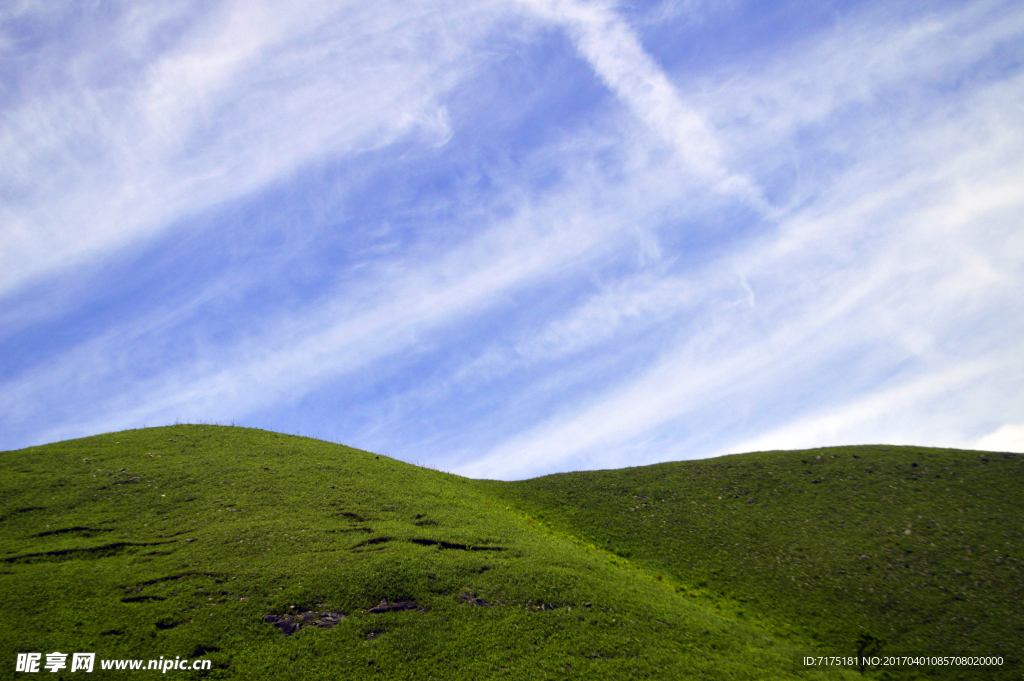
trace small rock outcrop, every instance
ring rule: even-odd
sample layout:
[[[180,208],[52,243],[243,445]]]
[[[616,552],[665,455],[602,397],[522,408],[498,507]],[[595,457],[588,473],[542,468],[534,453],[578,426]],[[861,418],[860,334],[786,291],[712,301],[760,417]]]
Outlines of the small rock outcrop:
[[[264,616],[263,621],[278,628],[283,635],[291,635],[303,626],[314,626],[322,628],[331,628],[346,618],[345,613],[338,611],[327,611],[321,612],[308,611],[295,615],[288,615],[280,616],[272,613]]]

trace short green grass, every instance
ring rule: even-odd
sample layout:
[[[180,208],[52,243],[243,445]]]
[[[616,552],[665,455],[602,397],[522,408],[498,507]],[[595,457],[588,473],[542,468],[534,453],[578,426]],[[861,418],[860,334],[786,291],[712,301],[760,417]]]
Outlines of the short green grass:
[[[863,446],[792,452],[766,452],[618,470],[562,474],[516,483],[490,483],[492,493],[562,529],[608,550],[620,552],[648,573],[655,573],[695,599],[769,630],[788,633],[807,642],[820,655],[853,655],[863,633],[884,641],[880,655],[1003,655],[1004,671],[956,669],[951,678],[1020,678],[1024,628],[1024,455],[911,447]]]
[[[565,678],[854,679],[861,675],[850,669],[803,669],[797,658],[807,652],[850,655],[863,631],[885,640],[883,651],[1019,654],[1022,640],[1021,521],[1022,457],[908,448],[856,448],[755,454],[623,470],[561,475],[514,483],[469,480],[322,441],[242,428],[179,425],[110,434],[0,454],[0,603],[0,678],[32,677],[13,672],[17,652],[95,652],[99,658],[203,657],[215,662],[210,672],[171,672],[187,678],[288,679],[332,678]],[[345,611],[347,618],[331,629],[308,626],[286,637],[262,617],[307,611]],[[895,678],[969,678],[962,669],[890,673]],[[367,612],[381,601],[416,601],[422,609],[378,614]],[[974,678],[1020,678],[1020,662],[1008,659],[1001,670],[976,672]],[[102,677],[152,674],[97,671]],[[65,670],[48,678],[78,678]]]

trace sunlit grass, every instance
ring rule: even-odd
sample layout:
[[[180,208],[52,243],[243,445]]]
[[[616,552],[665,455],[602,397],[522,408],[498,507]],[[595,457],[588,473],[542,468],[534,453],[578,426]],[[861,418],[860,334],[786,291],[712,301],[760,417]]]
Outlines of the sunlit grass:
[[[118,433],[3,453],[0,589],[4,610],[0,641],[12,670],[16,652],[95,652],[102,658],[211,657],[210,678],[362,678],[372,672],[387,678],[792,678],[855,678],[853,670],[803,670],[795,660],[803,651],[849,655],[862,631],[884,638],[890,651],[1014,654],[1021,649],[1021,457],[907,448],[849,448],[796,453],[765,453],[617,471],[571,474],[515,483],[470,480],[330,443],[242,428],[180,425]],[[262,618],[307,612],[344,611],[348,617],[330,629],[306,625],[288,637]],[[420,609],[370,614],[381,601],[414,601]]]

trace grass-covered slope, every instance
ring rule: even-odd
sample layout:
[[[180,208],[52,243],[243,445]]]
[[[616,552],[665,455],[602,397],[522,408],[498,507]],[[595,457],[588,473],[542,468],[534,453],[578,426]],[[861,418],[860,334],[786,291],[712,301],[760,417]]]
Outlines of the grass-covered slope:
[[[177,426],[112,434],[0,454],[0,677],[33,678],[13,672],[17,652],[94,652],[101,659],[210,658],[210,672],[171,672],[187,678],[287,679],[334,678],[671,678],[857,678],[851,670],[803,670],[793,658],[806,650],[849,654],[849,640],[861,627],[895,646],[949,640],[957,652],[1012,654],[1021,649],[1021,459],[962,452],[869,449],[746,455],[708,461],[545,478],[521,483],[476,482],[325,442],[240,428]],[[334,626],[306,625],[287,636],[263,618],[304,614],[329,625],[346,613]],[[409,609],[371,613],[385,599]],[[100,678],[153,673],[101,671]],[[79,678],[65,670],[47,678]]]
[[[2,454],[2,534],[0,538],[0,649],[9,674],[17,652],[95,652],[99,658],[209,657],[215,662],[210,678],[262,679],[359,678],[378,671],[388,678],[655,678],[699,677],[749,679],[790,677],[793,648],[784,641],[769,641],[761,629],[679,597],[670,587],[613,556],[542,528],[516,511],[495,503],[476,482],[324,442],[236,428],[177,426],[107,435]],[[347,618],[332,628],[307,626],[287,637],[263,618],[303,612],[346,612]],[[368,611],[382,601],[414,601],[420,609],[375,614]]]
[[[951,678],[1019,678],[1024,647],[1024,455],[908,447],[862,446],[791,452],[767,452],[619,470],[563,474],[514,483],[492,483],[494,493],[527,512],[609,550],[618,551],[649,572],[662,574],[699,602],[710,599],[742,619],[809,640],[818,654],[853,655],[863,633],[885,641],[881,654],[1005,655],[1004,671],[955,669],[945,672]]]

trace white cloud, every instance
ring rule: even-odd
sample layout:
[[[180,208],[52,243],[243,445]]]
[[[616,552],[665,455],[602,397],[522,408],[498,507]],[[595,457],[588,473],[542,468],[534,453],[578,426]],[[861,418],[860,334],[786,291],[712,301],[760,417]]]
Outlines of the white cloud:
[[[974,445],[974,449],[989,451],[1024,453],[1024,424],[1006,424],[983,437]]]
[[[969,446],[966,434],[994,411],[1007,416],[1020,408],[1024,306],[1019,296],[1024,245],[1017,218],[1024,210],[1024,128],[1013,112],[1019,111],[1024,82],[1019,75],[976,85],[950,105],[932,97],[926,114],[924,101],[907,102],[915,122],[904,127],[899,111],[890,119],[901,135],[872,140],[878,121],[863,132],[847,125],[838,132],[845,147],[862,146],[836,178],[782,218],[777,231],[691,275],[699,283],[688,298],[714,322],[657,360],[635,378],[607,388],[601,395],[574,403],[459,469],[468,475],[515,477],[597,461],[640,463],[745,450],[878,441]],[[713,310],[731,282],[721,272],[740,272],[756,295],[758,309]],[[777,402],[795,402],[776,427],[762,419],[749,425],[741,414],[706,414],[706,406],[745,404],[755,414],[771,414]],[[791,54],[792,61],[771,71],[799,80],[800,64],[818,73],[820,62]],[[826,90],[850,76],[840,69],[819,86]],[[790,94],[794,101],[780,103],[780,110],[799,110],[803,96]],[[859,370],[846,357],[871,357]],[[685,430],[702,428],[705,438],[690,438]],[[766,92],[781,91],[769,81],[759,85]],[[828,378],[814,375],[822,370],[836,373]],[[958,409],[960,399],[974,406]]]
[[[168,19],[165,11],[140,7],[86,37],[97,53],[57,52],[37,65],[40,76],[24,85],[30,92],[5,111],[0,138],[0,155],[7,159],[0,178],[12,198],[0,205],[0,296],[33,280],[154,235],[184,219],[286,178],[307,163],[381,147],[419,128],[435,143],[445,143],[451,130],[439,98],[474,68],[466,52],[508,15],[491,3],[437,3],[412,9],[401,3],[233,3],[213,7],[189,21],[184,38],[161,51],[139,54],[140,46],[156,42]],[[63,73],[72,74],[55,89],[49,85]]]
[[[883,106],[884,114],[896,114],[902,106],[915,109],[924,102],[957,100],[944,98],[939,90],[947,80],[952,82],[944,87],[972,87],[961,69],[990,57],[995,50],[1014,45],[1024,30],[1024,17],[1012,3],[990,0],[904,18],[897,13],[899,8],[880,7],[858,15],[850,15],[832,31],[795,41],[787,53],[756,63],[747,63],[724,72],[702,73],[682,79],[679,88],[718,129],[729,128],[729,145],[758,147],[768,140],[786,141],[798,129],[852,113],[857,106]],[[851,142],[834,138],[835,148],[846,148]],[[879,132],[891,127],[888,121],[876,121]],[[1002,74],[983,72],[985,77],[997,78]]]
[[[996,354],[915,377],[888,388],[874,389],[864,396],[818,410],[810,409],[807,414],[776,429],[765,431],[752,438],[731,442],[728,451],[736,452],[799,449],[848,444],[881,444],[970,447],[963,437],[964,430],[970,427],[976,414],[965,414],[961,418],[945,416],[940,419],[928,419],[928,413],[949,414],[959,402],[969,399],[991,401],[992,375],[1012,359],[1005,354]],[[1004,396],[1010,385],[1003,385],[1001,392]]]
[[[171,419],[182,412],[232,415],[263,408],[289,394],[302,394],[327,381],[371,366],[380,359],[413,350],[426,335],[450,327],[488,307],[517,288],[545,280],[571,264],[578,266],[616,246],[626,215],[635,216],[646,176],[640,174],[632,185],[604,193],[594,187],[594,178],[585,166],[554,198],[521,199],[510,217],[496,221],[470,241],[419,260],[397,257],[321,303],[263,322],[264,333],[252,333],[237,346],[211,349],[184,373],[176,366],[150,380],[125,382],[120,363],[112,360],[134,339],[167,322],[168,314],[163,311],[113,330],[64,356],[62,360],[9,382],[0,400],[12,422],[23,413],[41,409],[54,394],[71,395],[83,384],[121,383],[112,396],[83,406],[83,411],[45,435],[48,440],[73,433],[120,428],[131,424]]]
[[[735,0],[663,0],[641,14],[646,23],[656,23],[671,20],[687,26],[700,25],[710,18],[737,10],[739,3]]]
[[[617,95],[635,116],[653,131],[678,154],[686,170],[696,176],[691,180],[720,192],[741,196],[756,205],[763,204],[759,191],[745,176],[731,171],[725,163],[723,149],[715,131],[702,114],[681,97],[659,66],[643,48],[634,30],[606,2],[581,2],[577,0],[518,0],[544,19],[565,26],[574,39],[580,53],[590,64],[599,78]]]
[[[149,40],[175,16],[135,13],[92,37],[110,36],[119,87],[99,86],[96,55],[62,55],[38,68],[79,73],[79,79],[12,101],[0,133],[1,181],[15,189],[0,207],[0,295],[89,259],[98,262],[213,207],[253,194],[323,159],[347,159],[413,136],[421,149],[457,141],[462,129],[447,94],[488,65],[480,44],[514,12],[526,7],[532,24],[560,26],[621,107],[590,109],[571,130],[486,177],[494,192],[476,204],[451,196],[415,196],[446,217],[422,228],[460,235],[392,247],[294,305],[240,316],[245,325],[217,344],[188,324],[193,310],[230,293],[245,274],[228,270],[200,296],[110,324],[76,347],[63,349],[0,382],[0,408],[7,434],[23,428],[33,442],[183,418],[230,420],[287,406],[330,386],[343,394],[352,383],[377,384],[374,410],[392,409],[388,420],[360,425],[378,446],[481,476],[517,477],[573,467],[617,466],[743,450],[878,441],[967,446],[995,424],[1017,422],[1022,404],[1024,215],[1024,82],[1017,66],[992,58],[995,48],[1024,36],[1024,15],[1007,3],[984,2],[909,19],[868,13],[737,73],[666,74],[611,3],[526,0],[519,4],[435,2],[412,10],[396,3],[226,4],[182,26],[182,39],[156,50]],[[402,376],[412,387],[379,386],[374,375],[419,355],[438,360],[428,378]],[[506,404],[474,424],[444,425],[473,410],[480,390],[494,390]],[[196,347],[170,361],[150,340],[175,333]],[[792,168],[792,188],[768,210],[756,185],[784,181]],[[320,247],[301,224],[289,235],[309,250]],[[619,363],[640,338],[644,354]],[[537,301],[536,311],[502,313]],[[401,158],[387,172],[404,172]]]

